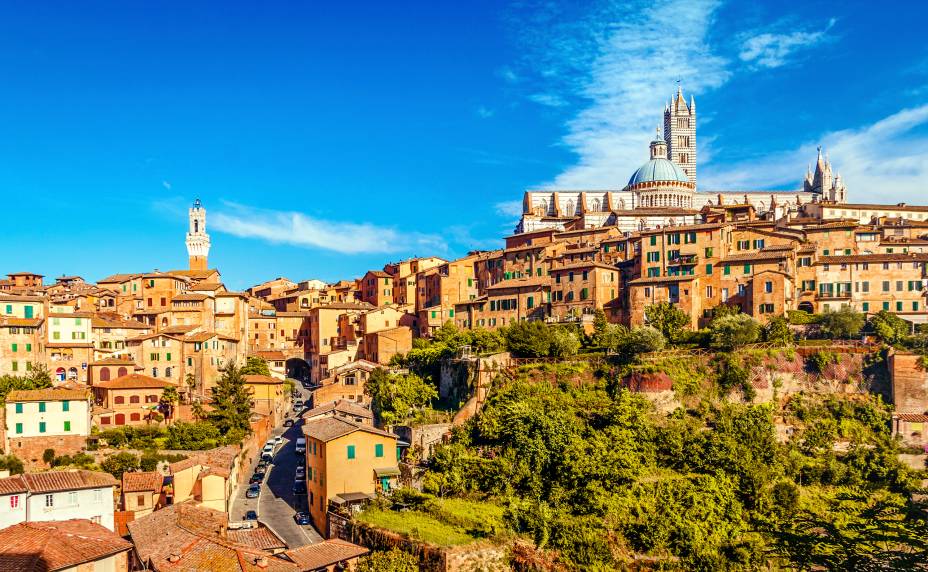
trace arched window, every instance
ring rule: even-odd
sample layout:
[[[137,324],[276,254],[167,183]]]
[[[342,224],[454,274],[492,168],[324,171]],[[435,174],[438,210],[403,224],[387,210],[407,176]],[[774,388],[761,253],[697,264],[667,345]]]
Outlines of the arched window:
[[[125,399],[124,396],[116,396],[114,399],[114,403],[117,404],[123,404],[125,403]]]
[[[118,425],[125,425],[125,415],[121,413],[115,415],[115,424]]]
[[[131,413],[130,416],[130,421],[140,421],[141,417],[140,413]]]
[[[542,199],[539,206],[539,212],[541,216],[545,216],[549,214],[548,211],[548,204],[546,200]]]
[[[146,398],[146,402],[149,403],[157,403],[158,401],[158,396],[156,395],[147,395]]]
[[[592,210],[595,212],[600,212],[601,210],[601,203],[600,199],[596,198],[595,197],[592,201]]]
[[[566,214],[571,216],[575,214],[575,210],[573,201],[569,200],[568,200],[566,204]]]
[[[130,404],[136,404],[140,403],[140,397],[137,395],[133,395],[131,396],[130,397]]]
[[[99,376],[99,380],[102,381],[109,381],[110,379],[110,371],[108,367],[104,367],[100,369]]]
[[[199,229],[198,220],[195,219],[194,222],[194,233],[198,233]]]
[[[117,372],[117,376],[120,377],[127,375],[127,368],[123,367],[120,367]]]

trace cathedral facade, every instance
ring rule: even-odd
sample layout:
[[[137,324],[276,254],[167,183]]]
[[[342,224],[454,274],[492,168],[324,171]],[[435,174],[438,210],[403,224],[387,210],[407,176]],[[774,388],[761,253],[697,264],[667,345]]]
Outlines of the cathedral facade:
[[[838,175],[833,175],[831,163],[819,153],[814,172],[809,167],[801,190],[789,191],[749,190],[701,192],[697,190],[696,153],[696,103],[692,95],[687,103],[680,88],[664,109],[663,134],[659,132],[650,145],[650,159],[633,173],[624,187],[611,190],[548,190],[526,191],[523,200],[523,213],[515,233],[554,228],[558,230],[615,226],[626,232],[700,222],[700,211],[707,206],[750,204],[759,215],[778,218],[790,211],[797,211],[801,204],[823,201],[842,203],[846,201],[846,190]]]

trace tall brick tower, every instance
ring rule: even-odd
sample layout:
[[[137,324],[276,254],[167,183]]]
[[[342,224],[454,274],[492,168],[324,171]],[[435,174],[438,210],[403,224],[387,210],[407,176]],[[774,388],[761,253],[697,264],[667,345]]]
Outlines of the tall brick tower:
[[[202,205],[200,200],[196,199],[193,205],[188,211],[189,225],[188,233],[186,235],[186,246],[188,251],[189,261],[189,269],[192,271],[204,271],[208,269],[208,255],[210,247],[210,238],[206,231],[206,212]]]
[[[682,88],[678,86],[678,92],[665,107],[664,116],[664,137],[668,151],[667,158],[683,169],[691,183],[696,184],[696,110],[695,101],[692,95],[688,105],[682,94]]]

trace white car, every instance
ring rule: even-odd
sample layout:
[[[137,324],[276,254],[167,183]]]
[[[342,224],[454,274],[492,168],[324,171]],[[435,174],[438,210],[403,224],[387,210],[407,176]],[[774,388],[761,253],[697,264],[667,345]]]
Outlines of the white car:
[[[305,466],[298,466],[296,467],[295,476],[295,480],[305,480],[306,473],[305,472]]]
[[[283,439],[282,435],[277,435],[273,440],[273,442],[275,446],[280,444],[281,443]]]

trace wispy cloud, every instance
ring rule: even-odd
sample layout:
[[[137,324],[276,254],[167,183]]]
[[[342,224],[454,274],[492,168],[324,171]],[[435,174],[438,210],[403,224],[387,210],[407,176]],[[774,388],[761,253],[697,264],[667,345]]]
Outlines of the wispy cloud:
[[[445,242],[440,236],[399,230],[367,223],[343,222],[318,219],[299,212],[260,209],[232,203],[224,203],[223,207],[210,217],[210,224],[219,231],[243,238],[253,238],[273,243],[325,250],[348,254],[443,252],[447,250]]]
[[[170,190],[172,189],[172,185],[169,181],[165,180],[164,179],[161,183],[164,189],[165,188],[166,190]]]
[[[788,63],[792,57],[799,52],[815,47],[828,39],[827,33],[832,29],[836,22],[836,18],[831,18],[824,29],[819,31],[805,30],[799,30],[789,33],[774,33],[767,31],[763,32],[747,33],[742,43],[739,57],[742,61],[750,63],[759,67],[772,68],[780,67]]]
[[[494,110],[481,105],[476,108],[475,113],[479,118],[486,119],[492,118],[495,114]]]
[[[698,92],[716,88],[729,78],[726,61],[711,50],[707,42],[707,36],[720,1],[714,0],[661,0],[637,5],[606,3],[581,14],[563,14],[556,11],[534,17],[535,35],[522,33],[521,39],[530,53],[530,65],[535,65],[537,80],[543,87],[532,92],[585,101],[585,107],[568,121],[563,143],[578,155],[578,162],[548,183],[563,188],[620,188],[631,172],[647,159],[649,141],[654,129],[662,119],[662,103],[673,93],[676,79],[680,79],[687,92]]]
[[[928,104],[902,110],[863,127],[832,132],[823,134],[818,141],[809,141],[794,149],[739,163],[716,166],[704,180],[709,188],[768,188],[773,184],[790,189],[798,188],[807,163],[815,159],[817,146],[820,142],[833,159],[833,168],[842,175],[848,189],[850,200],[857,202],[924,202],[925,185],[928,175]]]
[[[496,214],[502,217],[519,218],[522,214],[523,206],[521,200],[512,200],[510,201],[499,202],[494,205]]]
[[[567,105],[568,103],[564,98],[556,94],[550,93],[536,93],[529,95],[528,98],[532,101],[541,105],[551,107],[562,107]]]

